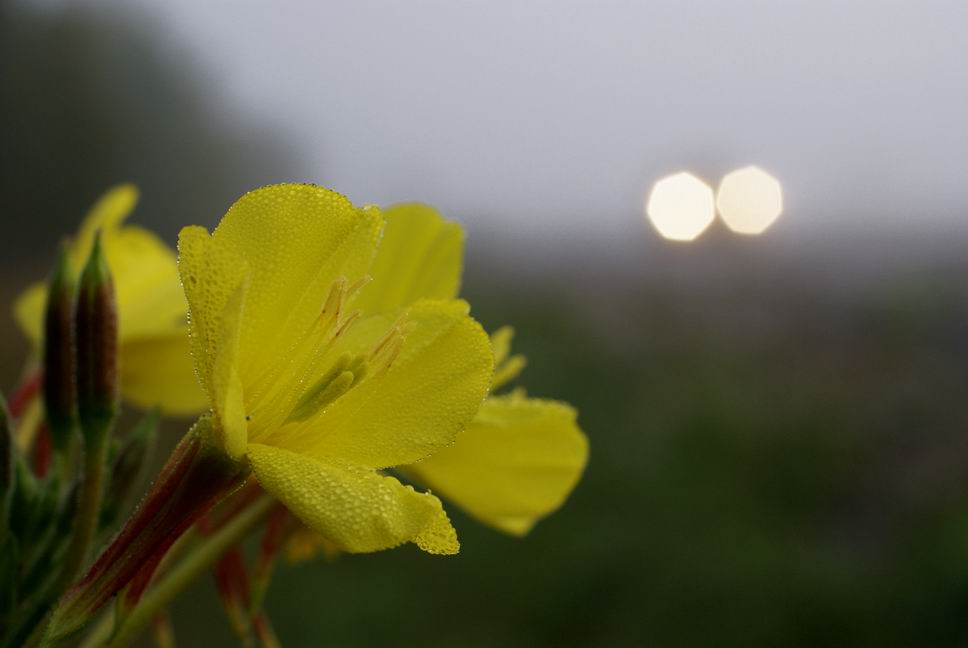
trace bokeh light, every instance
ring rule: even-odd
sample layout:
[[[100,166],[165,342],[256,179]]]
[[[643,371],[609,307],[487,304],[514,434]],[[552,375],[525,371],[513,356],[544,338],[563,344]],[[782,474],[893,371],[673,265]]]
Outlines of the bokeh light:
[[[782,190],[778,180],[758,167],[750,166],[729,173],[721,181],[716,200],[717,209],[728,227],[736,233],[751,235],[761,234],[776,220],[782,211]]]
[[[649,197],[646,209],[647,214],[653,225],[664,238],[679,241],[692,241],[697,237],[711,224],[715,217],[715,211],[713,191],[706,183],[690,173],[683,172],[660,179],[654,186]]]

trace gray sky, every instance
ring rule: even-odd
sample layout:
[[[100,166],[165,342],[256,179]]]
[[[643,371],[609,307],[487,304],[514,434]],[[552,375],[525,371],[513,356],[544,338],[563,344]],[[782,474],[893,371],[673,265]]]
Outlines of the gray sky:
[[[362,203],[422,199],[475,227],[529,235],[553,231],[571,238],[591,236],[615,240],[643,230],[642,205],[649,186],[658,176],[685,169],[696,171],[715,185],[726,171],[755,162],[782,180],[788,209],[770,236],[826,239],[871,228],[902,233],[966,234],[968,171],[968,2],[931,0],[618,1],[614,0],[361,0],[341,2],[140,1],[184,57],[190,57],[229,110],[275,124],[305,159],[305,177],[338,189]],[[108,9],[118,0],[97,0]]]

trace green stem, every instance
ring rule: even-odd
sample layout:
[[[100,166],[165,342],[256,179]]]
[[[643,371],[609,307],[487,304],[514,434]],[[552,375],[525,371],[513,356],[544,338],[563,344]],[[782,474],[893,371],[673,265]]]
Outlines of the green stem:
[[[84,466],[82,479],[77,497],[77,506],[71,531],[71,536],[62,568],[55,581],[50,584],[49,589],[40,595],[40,603],[30,614],[27,622],[19,632],[30,631],[30,643],[46,643],[45,637],[51,618],[48,614],[50,608],[78,574],[88,555],[99,521],[109,434],[111,423],[109,419],[103,424],[85,431]]]
[[[100,614],[93,628],[78,646],[78,648],[94,648],[101,645],[111,637],[113,629],[117,625],[120,612],[116,605]],[[185,552],[198,544],[197,532],[193,529],[180,537],[166,554],[156,571],[159,576],[166,573],[170,565]]]
[[[148,625],[156,614],[169,606],[171,602],[197,578],[209,570],[219,559],[225,551],[242,541],[270,512],[275,501],[270,497],[264,495],[210,536],[201,540],[194,549],[147,593],[136,607],[130,612],[112,637],[102,644],[86,642],[82,646],[103,646],[107,648],[119,648],[128,644]]]
[[[107,441],[109,425],[105,428],[86,435],[87,443],[84,450],[84,467],[83,480],[78,497],[78,505],[71,539],[64,565],[56,587],[57,595],[73,581],[86,560],[99,520],[108,445]]]
[[[108,609],[101,614],[93,629],[88,634],[78,646],[78,648],[97,648],[101,646],[110,638],[113,626],[115,625],[115,611],[112,609]]]

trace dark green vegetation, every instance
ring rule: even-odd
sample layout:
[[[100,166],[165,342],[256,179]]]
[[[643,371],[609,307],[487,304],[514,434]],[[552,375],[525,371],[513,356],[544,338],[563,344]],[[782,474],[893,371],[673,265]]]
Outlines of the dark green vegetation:
[[[226,205],[254,186],[288,179],[282,143],[263,129],[247,125],[222,128],[226,113],[232,114],[232,106],[215,106],[198,79],[191,58],[158,47],[158,26],[133,19],[122,6],[108,13],[76,7],[48,11],[17,1],[0,3],[0,223],[17,223],[12,242],[21,246],[0,258],[0,268],[23,256],[45,271],[45,265],[25,253],[75,230],[80,216],[108,186],[128,181],[138,185],[147,199],[138,210],[139,218],[155,222],[166,237],[173,240],[180,222],[217,220]]]
[[[699,291],[646,282],[588,299],[579,294],[497,282],[471,272],[469,284],[476,311],[488,326],[515,322],[518,348],[531,360],[522,380],[533,395],[552,395],[575,402],[593,445],[588,473],[568,504],[521,542],[487,530],[459,513],[454,516],[464,548],[453,560],[428,557],[411,548],[284,568],[273,585],[268,607],[287,645],[540,646],[629,645],[675,646],[962,645],[968,638],[963,612],[968,603],[968,369],[965,338],[968,311],[949,289],[956,284],[926,277],[902,290],[888,287],[840,298],[780,279],[748,289],[739,277]],[[208,645],[198,629],[218,626],[206,620],[219,613],[210,584],[176,609],[185,646]]]

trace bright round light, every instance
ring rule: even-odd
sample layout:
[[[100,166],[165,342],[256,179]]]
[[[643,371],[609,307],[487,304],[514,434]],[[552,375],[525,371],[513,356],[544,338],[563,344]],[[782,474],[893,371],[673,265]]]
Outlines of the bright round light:
[[[754,166],[750,166],[727,174],[722,180],[717,195],[716,204],[719,212],[728,227],[734,232],[749,235],[759,235],[775,221],[782,211],[782,193],[780,184],[773,176]]]
[[[646,210],[649,218],[654,226],[664,238],[679,241],[691,241],[700,235],[711,223],[715,217],[715,211],[713,191],[707,184],[691,174],[683,172],[663,178],[655,184],[649,197]]]

